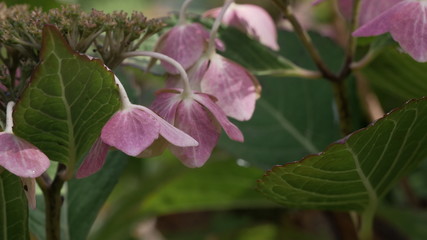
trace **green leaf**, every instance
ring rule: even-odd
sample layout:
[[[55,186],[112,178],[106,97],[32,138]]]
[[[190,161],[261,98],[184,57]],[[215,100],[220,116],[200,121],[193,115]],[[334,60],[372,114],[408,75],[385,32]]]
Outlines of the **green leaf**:
[[[245,142],[239,143],[222,136],[220,146],[237,156],[257,166],[267,169],[274,165],[301,158],[305,155],[318,152],[330,143],[338,139],[340,135],[332,89],[329,83],[323,80],[313,80],[298,78],[265,77],[258,77],[262,87],[261,98],[257,101],[256,109],[252,119],[246,122],[234,122],[244,132]],[[306,68],[314,68],[314,65],[294,34],[280,31],[278,42],[282,43],[281,50],[288,58]],[[323,46],[324,56],[330,67],[338,70],[343,52],[329,40],[313,34],[313,40],[318,44]],[[252,58],[253,64],[262,64],[257,58]],[[228,48],[234,48],[236,45],[231,45],[226,41]]]
[[[154,216],[202,210],[204,211],[243,208],[269,207],[273,204],[254,190],[255,180],[261,176],[263,172],[258,169],[238,166],[235,161],[211,159],[202,169],[189,169],[185,167],[174,157],[165,154],[156,158],[146,159],[142,162],[131,161],[128,170],[117,187],[119,197],[110,202],[107,217],[94,233],[90,239],[96,240],[123,239],[131,230],[132,226],[144,219],[150,218]]]
[[[40,149],[52,160],[73,165],[87,152],[100,133],[102,127],[119,107],[120,103],[118,91],[114,81],[114,74],[104,66],[100,60],[90,59],[86,56],[73,52],[56,28],[52,26],[46,26],[43,30],[43,37],[40,63],[33,73],[29,86],[25,90],[15,108],[13,118],[15,123],[14,130],[15,134],[29,141]]]
[[[283,205],[293,207],[338,210],[350,210],[363,211],[374,208],[395,182],[423,159],[427,154],[427,136],[425,132],[427,128],[427,98],[413,100],[399,109],[395,110],[373,124],[361,130],[357,131],[343,139],[331,145],[323,152],[316,155],[311,155],[297,162],[275,167],[264,176],[258,183],[258,189],[269,198]]]
[[[4,169],[0,176],[0,239],[9,239],[24,240],[29,239],[28,222],[28,210],[27,201],[20,178],[5,170]]]
[[[426,74],[427,68],[427,63],[420,63],[413,60],[409,55],[399,52],[394,48],[389,48],[381,54],[369,65],[363,69],[363,73],[375,89],[386,92],[388,94],[403,101],[404,101],[414,98],[418,98],[426,95],[427,91],[427,78]]]
[[[119,177],[127,162],[128,156],[118,151],[109,152],[106,163],[100,171],[95,174],[83,179],[73,179],[68,182],[67,200],[68,210],[68,222],[70,230],[70,240],[74,240],[86,239],[90,229],[101,208],[118,181]]]
[[[165,182],[152,192],[141,203],[141,208],[142,214],[151,216],[175,213],[180,212],[213,209],[221,209],[240,208],[269,205],[258,193],[254,191],[254,180],[262,174],[261,170],[254,168],[240,167],[233,161],[218,161],[199,169],[191,169],[184,172]]]
[[[262,44],[258,41],[249,37],[244,33],[233,27],[221,27],[219,33],[219,37],[226,45],[226,52],[219,52],[219,53],[237,62],[255,74],[260,75],[260,74],[264,75],[270,72],[289,71],[297,70],[297,67],[292,62]]]

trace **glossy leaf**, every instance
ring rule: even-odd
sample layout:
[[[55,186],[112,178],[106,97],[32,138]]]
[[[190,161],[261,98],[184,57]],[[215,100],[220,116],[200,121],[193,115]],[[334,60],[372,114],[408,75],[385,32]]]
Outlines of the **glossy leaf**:
[[[28,222],[28,212],[27,201],[20,178],[16,176],[5,170],[4,169],[0,176],[0,239],[9,239],[24,240],[29,239]]]
[[[54,26],[46,26],[43,31],[43,35],[41,55],[41,62],[35,70],[28,86],[17,104],[13,115],[15,123],[14,130],[15,134],[31,142],[45,153],[51,160],[66,163],[74,164],[86,153],[100,133],[101,129],[105,123],[120,105],[117,87],[115,83],[113,73],[105,67],[101,61],[96,59],[90,59],[86,56],[73,52]]]
[[[274,165],[301,158],[308,154],[316,153],[333,141],[337,140],[340,136],[335,105],[334,106],[333,93],[330,85],[327,81],[319,80],[312,80],[297,78],[258,77],[259,81],[262,86],[262,92],[261,97],[258,101],[252,119],[246,122],[236,122],[237,126],[241,129],[245,137],[245,143],[234,142],[222,137],[219,145],[223,148],[257,166],[267,169]],[[282,43],[281,50],[288,58],[302,66],[308,68],[314,67],[295,35],[291,33],[279,32],[279,42]],[[333,69],[339,68],[342,52],[329,40],[313,35],[314,41],[323,47],[324,55],[327,62]],[[255,58],[250,59],[256,64],[262,64],[262,60]],[[224,42],[231,48],[236,47],[228,42]]]
[[[425,132],[427,125],[427,98],[415,100],[408,103],[401,108],[395,110],[373,124],[352,134],[328,147],[324,152],[308,156],[300,161],[275,167],[264,176],[258,183],[258,189],[269,198],[283,205],[293,207],[338,210],[350,210],[363,211],[374,208],[396,181],[427,156],[427,136]]]

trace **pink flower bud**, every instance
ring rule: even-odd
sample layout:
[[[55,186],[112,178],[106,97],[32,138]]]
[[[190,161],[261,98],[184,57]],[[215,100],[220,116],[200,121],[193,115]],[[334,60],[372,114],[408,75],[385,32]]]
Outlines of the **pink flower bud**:
[[[263,44],[269,47],[274,50],[278,50],[279,46],[277,43],[277,33],[275,24],[273,20],[269,14],[263,8],[256,5],[248,4],[231,4],[227,10],[222,20],[222,22],[226,25],[232,26],[237,28],[260,41]],[[204,13],[204,17],[211,17],[216,18],[219,14],[222,8],[216,8],[208,11]]]

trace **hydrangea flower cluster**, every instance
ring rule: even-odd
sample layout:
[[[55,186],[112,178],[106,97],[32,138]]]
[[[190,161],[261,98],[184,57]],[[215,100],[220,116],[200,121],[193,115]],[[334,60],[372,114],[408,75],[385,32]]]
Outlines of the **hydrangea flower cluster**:
[[[227,117],[242,121],[249,120],[253,115],[256,101],[260,94],[260,86],[256,78],[242,66],[218,54],[216,50],[224,50],[224,44],[216,37],[221,21],[239,28],[274,50],[278,50],[277,37],[273,21],[263,9],[250,5],[235,5],[232,0],[226,0],[222,8],[209,11],[204,15],[217,18],[210,32],[202,24],[186,22],[185,11],[191,0],[186,0],[182,6],[179,23],[161,37],[154,52],[143,52],[133,51],[120,55],[121,59],[138,56],[147,56],[160,59],[168,75],[166,88],[158,91],[151,108],[131,103],[119,79],[115,78],[122,104],[121,109],[115,113],[103,127],[100,136],[93,145],[76,174],[77,178],[87,177],[101,169],[104,164],[109,149],[113,147],[133,157],[148,157],[160,154],[167,148],[188,167],[200,167],[204,165],[218,141],[222,128],[232,140],[243,142],[244,138],[241,132]],[[14,103],[10,102],[7,107],[7,123],[0,135],[0,171],[6,170],[22,178],[31,208],[35,206],[35,183],[34,179],[46,171],[50,164],[49,158],[35,146],[14,134],[12,115]],[[253,20],[247,13],[248,11],[260,16],[261,23]],[[7,87],[0,83],[0,89],[6,91]],[[231,6],[230,11],[226,14],[227,9]]]

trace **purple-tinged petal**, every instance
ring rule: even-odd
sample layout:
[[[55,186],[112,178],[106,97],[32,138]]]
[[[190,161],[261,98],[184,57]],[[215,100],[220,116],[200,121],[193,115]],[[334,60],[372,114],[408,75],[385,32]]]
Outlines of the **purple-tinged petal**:
[[[110,119],[102,129],[101,138],[103,142],[120,150],[130,156],[137,156],[154,142],[153,141],[159,137],[159,123],[153,115],[145,111],[139,109],[133,108],[117,112]]]
[[[352,34],[355,36],[370,36],[379,35],[389,31],[393,38],[393,39],[397,41],[405,52],[406,52],[419,62],[423,62],[427,61],[427,31],[423,30],[427,27],[426,13],[427,9],[427,3],[425,2],[412,0],[409,0],[398,3],[382,14],[358,29]]]
[[[185,99],[179,104],[175,120],[175,126],[191,136],[199,142],[199,146],[195,147],[186,147],[184,148],[172,146],[170,148],[172,153],[178,157],[183,163],[185,165],[189,167],[201,167],[209,158],[213,149],[217,143],[220,135],[221,128],[217,123],[205,109],[202,105],[192,99]]]
[[[232,4],[226,12],[223,17],[222,22],[226,25],[232,26],[237,28],[251,36],[255,37],[258,40],[263,44],[269,47],[274,50],[278,50],[279,46],[277,43],[277,32],[275,24],[273,20],[266,10],[256,5],[248,4]],[[208,11],[203,14],[204,17],[211,17],[215,18],[219,15],[221,8],[216,8]]]
[[[279,50],[279,46],[277,42],[277,32],[275,24],[273,20],[269,14],[262,8],[258,6],[249,4],[241,4],[236,7],[237,16],[245,27],[246,31],[249,35],[253,36],[259,40],[263,44],[269,47],[274,50]]]
[[[217,103],[227,115],[241,121],[247,120],[251,118],[255,108],[255,104],[260,92],[260,86],[256,78],[240,65],[217,54],[215,54],[211,59],[209,67],[204,76],[201,82],[201,91],[212,95],[219,99]]]
[[[178,105],[181,101],[180,96],[178,91],[173,89],[169,89],[167,90],[159,91],[156,99],[153,103],[153,109],[159,112],[160,117],[149,109],[146,110],[151,112],[155,117],[159,123],[160,133],[167,141],[176,146],[185,147],[198,146],[199,143],[193,138],[183,131],[170,124],[175,124],[173,120],[176,115]],[[163,116],[167,121],[162,118]]]
[[[28,202],[28,206],[32,209],[35,209],[36,207],[36,200],[35,179],[33,178],[21,178],[22,184],[23,184],[24,192],[26,196]]]
[[[161,37],[156,47],[156,51],[164,54],[176,60],[186,69],[193,65],[202,55],[206,47],[206,41],[209,37],[209,33],[201,24],[194,23],[190,24],[179,25],[174,27]],[[179,73],[177,69],[172,65],[163,61],[162,63],[168,73],[177,74]]]
[[[91,175],[95,173],[101,169],[105,162],[108,151],[110,146],[104,143],[101,139],[99,137],[93,145],[88,154],[81,165],[76,174],[76,178],[84,178]]]
[[[30,143],[25,140],[18,137],[10,133],[0,132],[0,165],[12,173],[18,176],[26,178],[34,178],[39,176],[46,171],[50,164],[48,157],[36,147]]]
[[[226,133],[231,139],[236,141],[243,142],[244,140],[243,134],[241,132],[235,125],[228,120],[225,114],[219,106],[214,103],[209,95],[200,93],[194,96],[194,99],[208,109],[222,127]]]
[[[376,1],[368,0],[362,0],[361,6],[361,10],[359,16],[359,22],[360,26],[361,26],[367,23],[371,20],[378,16],[396,4],[404,0],[374,0]]]

